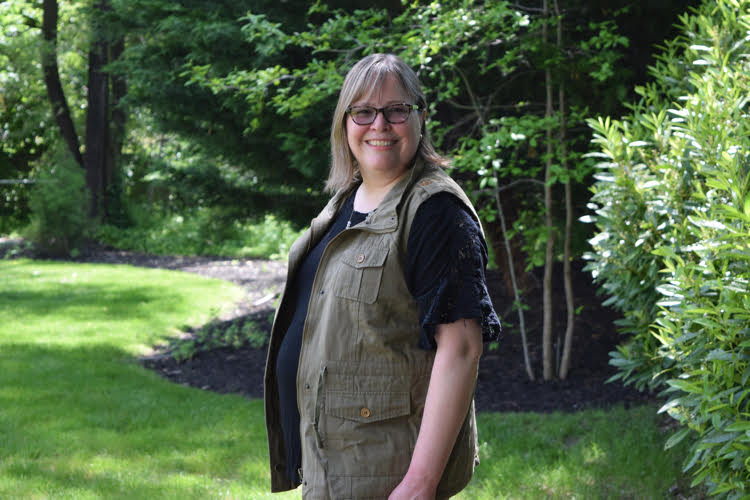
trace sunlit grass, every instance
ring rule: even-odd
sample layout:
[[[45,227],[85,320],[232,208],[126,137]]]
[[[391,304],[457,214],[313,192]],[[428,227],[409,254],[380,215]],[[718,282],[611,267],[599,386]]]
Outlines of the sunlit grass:
[[[38,261],[20,260],[0,262],[0,343],[14,343],[53,344],[59,346],[105,345],[114,346],[132,353],[142,350],[183,325],[200,324],[208,318],[212,309],[229,306],[240,296],[240,290],[227,283],[169,271],[136,269],[128,266],[78,265]]]
[[[133,498],[164,499],[209,498],[276,499],[299,498],[299,490],[282,495],[271,495],[262,402],[231,395],[220,395],[170,383],[138,364],[137,356],[183,326],[204,323],[219,307],[231,305],[241,292],[230,284],[184,273],[105,265],[89,265],[22,260],[0,262],[0,499],[70,499]],[[667,435],[659,432],[654,408],[590,410],[572,414],[479,414],[481,461],[470,487],[459,496],[463,499],[535,498],[663,498],[679,474],[679,450],[667,454],[661,450]]]
[[[663,445],[670,434],[660,431],[655,406],[641,406],[629,409],[620,407],[603,410],[588,410],[571,414],[497,413],[479,414],[478,419],[481,462],[470,486],[459,498],[467,499],[565,498],[593,499],[620,498],[665,498],[669,489],[681,477],[680,466],[683,457],[682,450],[663,451]]]
[[[171,384],[140,366],[135,357],[181,326],[203,322],[220,307],[232,305],[242,291],[227,283],[183,273],[103,265],[80,265],[25,261],[0,261],[0,498],[266,498],[269,480],[261,402],[220,395]]]

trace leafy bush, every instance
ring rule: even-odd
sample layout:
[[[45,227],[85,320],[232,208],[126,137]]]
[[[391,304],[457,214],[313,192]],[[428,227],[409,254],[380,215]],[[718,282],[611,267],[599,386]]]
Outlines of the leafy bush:
[[[716,0],[681,18],[683,35],[668,43],[653,70],[654,82],[638,90],[643,99],[633,109],[632,115],[621,121],[600,120],[590,122],[600,151],[592,154],[603,159],[591,203],[596,213],[592,218],[600,232],[591,240],[590,269],[609,297],[608,302],[623,312],[621,331],[630,335],[629,341],[612,354],[612,363],[621,370],[617,376],[640,387],[663,387],[667,401],[662,409],[685,426],[668,441],[668,448],[687,438],[693,445],[684,469],[693,471],[695,484],[704,483],[711,494],[744,499],[750,492],[750,284],[750,127],[747,120],[750,97],[750,0]]]
[[[268,213],[261,222],[255,223],[239,220],[216,209],[202,208],[183,215],[165,215],[143,208],[139,210],[132,209],[136,223],[133,227],[122,228],[111,225],[101,225],[94,236],[101,242],[123,249],[159,254],[182,255],[209,255],[231,257],[254,257],[276,259],[285,258],[292,243],[301,234],[288,222]]]
[[[76,248],[89,233],[89,219],[87,215],[90,197],[85,182],[85,172],[66,151],[59,151],[47,157],[50,161],[43,161],[41,170],[30,196],[31,222],[25,234],[42,252],[56,255],[68,255],[75,252]]]
[[[238,320],[220,321],[216,318],[193,333],[190,337],[174,342],[169,351],[176,360],[181,361],[193,358],[197,353],[222,348],[239,349],[246,346],[256,349],[261,349],[266,345],[268,338],[268,332],[259,327],[257,323],[251,320]]]

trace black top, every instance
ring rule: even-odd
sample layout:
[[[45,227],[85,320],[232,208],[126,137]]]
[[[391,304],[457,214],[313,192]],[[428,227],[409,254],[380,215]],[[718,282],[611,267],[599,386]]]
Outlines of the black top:
[[[478,225],[461,201],[451,194],[443,192],[430,197],[417,210],[409,235],[404,273],[407,286],[417,301],[421,328],[419,336],[415,341],[419,347],[428,350],[437,348],[434,338],[436,325],[453,322],[462,318],[474,318],[480,322],[484,342],[499,339],[501,327],[492,305],[485,283],[485,271],[487,260],[487,249]],[[295,312],[281,345],[276,364],[276,374],[279,392],[281,421],[286,454],[287,476],[295,485],[301,482],[297,471],[301,466],[300,419],[297,403],[296,381],[302,338],[302,333],[313,282],[323,251],[331,240],[344,229],[350,220],[352,227],[365,219],[366,214],[353,211],[353,194],[346,201],[328,231],[304,259],[287,292]]]

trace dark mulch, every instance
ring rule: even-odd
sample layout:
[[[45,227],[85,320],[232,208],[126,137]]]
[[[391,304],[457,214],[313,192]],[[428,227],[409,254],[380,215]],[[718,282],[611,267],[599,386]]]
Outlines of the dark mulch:
[[[638,392],[619,383],[604,383],[616,371],[608,364],[609,354],[620,340],[613,324],[616,314],[601,305],[602,298],[597,296],[589,274],[582,271],[581,262],[574,266],[574,288],[577,308],[583,306],[580,314],[576,316],[571,369],[567,379],[548,382],[541,381],[541,289],[531,290],[524,299],[529,307],[525,314],[530,346],[530,356],[537,380],[530,382],[525,369],[516,313],[511,310],[512,298],[508,296],[498,273],[488,272],[488,285],[496,310],[508,325],[497,348],[487,348],[480,364],[476,395],[477,408],[481,411],[574,411],[585,408],[640,404],[652,400],[652,396]],[[117,263],[182,270],[225,279],[241,284],[248,292],[248,298],[223,320],[227,326],[236,321],[251,319],[263,328],[270,329],[269,316],[273,302],[272,297],[282,287],[285,271],[283,264],[258,260],[237,260],[202,257],[163,257],[91,246],[75,261]],[[222,393],[236,393],[251,397],[261,397],[266,351],[247,347],[239,349],[220,349],[199,353],[191,360],[179,362],[163,352],[144,359],[142,364],[174,382]],[[566,314],[561,279],[554,293],[553,331],[562,335],[565,330]],[[19,251],[9,252],[9,243],[0,242],[0,257],[20,255]]]
[[[547,382],[541,381],[541,305],[540,292],[529,294],[526,300],[530,307],[524,314],[529,333],[530,357],[537,381],[530,381],[526,373],[516,313],[509,310],[510,299],[505,296],[500,278],[496,273],[488,272],[488,282],[498,313],[503,314],[507,325],[501,342],[494,349],[488,346],[480,364],[476,395],[476,404],[479,411],[575,411],[583,408],[606,407],[617,404],[628,406],[649,401],[651,397],[616,382],[605,383],[616,371],[608,364],[610,351],[614,350],[619,339],[613,324],[616,314],[601,305],[601,298],[596,296],[588,274],[583,272],[578,265],[575,275],[576,305],[584,308],[576,318],[571,369],[565,381],[558,380]],[[251,397],[261,397],[263,392],[263,373],[266,351],[244,348],[239,350],[223,349],[200,353],[193,359],[179,363],[169,356],[146,360],[145,364],[175,382],[223,393],[238,393]],[[564,332],[566,317],[562,290],[556,290],[555,297],[554,332]],[[253,320],[270,329],[266,313],[257,313]]]

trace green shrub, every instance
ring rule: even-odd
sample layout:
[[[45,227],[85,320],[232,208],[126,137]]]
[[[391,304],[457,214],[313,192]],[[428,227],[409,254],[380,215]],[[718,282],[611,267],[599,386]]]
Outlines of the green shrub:
[[[694,484],[704,483],[711,494],[743,499],[750,494],[750,285],[750,130],[747,105],[750,100],[750,0],[716,0],[681,18],[682,35],[667,44],[652,72],[655,81],[638,91],[643,98],[623,121],[590,121],[599,150],[591,155],[601,158],[591,206],[599,233],[591,240],[590,269],[612,305],[624,313],[620,328],[630,339],[613,354],[611,362],[621,370],[617,376],[640,387],[662,387],[668,402],[661,408],[684,426],[666,445],[671,446],[687,438],[693,447],[684,467],[694,473]]]
[[[170,353],[178,362],[193,358],[197,353],[223,348],[239,349],[248,346],[254,349],[261,349],[266,345],[268,338],[268,332],[261,328],[255,321],[248,319],[240,319],[224,321],[213,320],[196,331],[187,338],[176,340],[170,345]]]
[[[59,151],[47,157],[47,161],[43,161],[41,170],[30,196],[31,222],[26,231],[26,236],[44,253],[55,255],[70,255],[89,233],[90,225],[88,214],[90,196],[85,183],[85,172],[66,151]]]
[[[166,215],[144,209],[132,209],[135,221],[133,226],[124,228],[108,225],[101,225],[97,230],[95,236],[98,241],[118,248],[157,254],[182,255],[206,255],[245,258],[253,257],[275,259],[285,258],[292,243],[300,234],[289,222],[282,220],[271,214],[266,214],[263,220],[255,223],[237,219],[219,209],[201,208],[190,213],[171,215]]]

